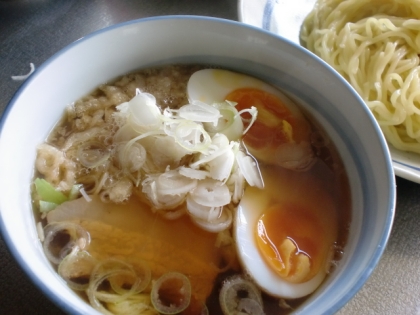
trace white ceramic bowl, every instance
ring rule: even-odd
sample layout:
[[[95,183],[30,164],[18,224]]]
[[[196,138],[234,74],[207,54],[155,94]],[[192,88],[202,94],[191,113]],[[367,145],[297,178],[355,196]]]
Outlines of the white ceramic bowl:
[[[36,146],[42,142],[63,113],[64,107],[86,94],[100,84],[136,69],[166,63],[201,63],[214,64],[258,77],[275,85],[301,99],[306,110],[321,122],[338,148],[348,172],[352,195],[352,223],[348,242],[344,256],[334,274],[297,310],[298,314],[332,314],[345,304],[363,285],[375,267],[384,249],[392,226],[395,203],[395,189],[394,176],[386,143],[371,113],[357,95],[344,80],[322,61],[302,48],[265,31],[236,22],[204,17],[175,16],[144,19],[116,25],[89,35],[63,49],[38,68],[15,95],[1,119],[0,148],[0,205],[1,231],[8,246],[20,265],[45,294],[67,312],[73,314],[98,314],[67,287],[55,272],[46,259],[37,236],[30,198],[30,183],[33,173]]]

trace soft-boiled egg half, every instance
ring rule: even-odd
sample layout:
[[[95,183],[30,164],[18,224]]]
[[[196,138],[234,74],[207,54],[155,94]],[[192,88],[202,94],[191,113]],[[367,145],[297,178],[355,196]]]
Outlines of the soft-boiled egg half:
[[[297,106],[287,97],[277,89],[261,80],[242,74],[220,69],[205,69],[196,72],[190,77],[187,87],[187,91],[190,101],[197,100],[208,104],[229,101],[237,103],[236,107],[238,111],[255,107],[258,111],[257,119],[243,138],[244,143],[250,153],[261,161],[272,164],[276,164],[289,169],[298,170],[305,170],[311,167],[314,161],[314,156],[310,143],[311,129],[309,124]],[[243,118],[248,118],[244,113]]]
[[[265,184],[265,188],[247,187],[236,212],[234,230],[239,257],[246,270],[260,288],[271,295],[286,298],[297,298],[305,296],[313,292],[325,278],[337,239],[338,227],[336,206],[327,184],[314,175],[317,171],[323,173],[322,162],[316,163],[310,142],[311,128],[309,123],[296,105],[276,88],[258,79],[242,74],[220,69],[207,69],[194,72],[188,83],[187,90],[190,101],[196,100],[209,104],[227,101],[235,102],[237,111],[256,106],[258,113],[257,119],[242,139],[248,151],[259,161],[261,173]]]
[[[261,170],[265,185],[263,191],[253,187],[247,188],[237,210],[234,230],[239,257],[247,271],[261,289],[271,295],[286,298],[297,298],[305,296],[313,292],[323,281],[328,271],[334,251],[338,230],[337,212],[335,203],[331,193],[327,188],[327,184],[314,176],[314,172],[320,172],[321,163],[317,163],[309,172],[297,172],[271,166],[262,166]]]

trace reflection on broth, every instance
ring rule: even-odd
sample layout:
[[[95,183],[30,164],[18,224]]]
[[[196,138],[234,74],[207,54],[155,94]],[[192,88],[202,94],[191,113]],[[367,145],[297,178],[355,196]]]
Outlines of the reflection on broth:
[[[340,254],[345,245],[350,221],[350,193],[344,168],[334,147],[315,122],[306,118],[295,104],[273,87],[252,77],[219,69],[208,69],[195,65],[177,65],[142,70],[98,87],[95,91],[68,107],[63,118],[44,143],[39,145],[35,164],[36,174],[33,186],[33,203],[45,254],[68,285],[102,314],[262,314],[287,314],[296,309],[319,284],[303,293],[280,294],[265,290],[258,275],[252,273],[237,251],[233,230],[239,203],[258,209],[254,227],[250,231],[264,260],[263,269],[276,271],[277,277],[292,285],[308,282],[323,270],[321,282],[330,265],[338,262]]]

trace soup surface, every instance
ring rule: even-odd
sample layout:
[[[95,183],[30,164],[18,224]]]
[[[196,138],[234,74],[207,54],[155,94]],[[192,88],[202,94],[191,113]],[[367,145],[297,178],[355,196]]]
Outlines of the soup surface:
[[[331,272],[343,254],[350,224],[350,192],[345,170],[334,146],[318,124],[304,115],[296,105],[273,87],[244,75],[197,65],[172,65],[138,71],[101,86],[87,96],[70,105],[46,141],[38,146],[33,187],[33,201],[39,234],[47,257],[69,286],[96,309],[105,314],[237,314],[287,314],[298,308],[315,288],[292,296],[261,290],[255,275],[246,271],[237,251],[242,245],[236,243],[233,231],[238,204],[244,199],[243,205],[258,208],[261,214],[251,229],[253,243],[266,262],[265,268],[272,270],[286,283],[303,284]],[[267,245],[267,239],[274,243]]]

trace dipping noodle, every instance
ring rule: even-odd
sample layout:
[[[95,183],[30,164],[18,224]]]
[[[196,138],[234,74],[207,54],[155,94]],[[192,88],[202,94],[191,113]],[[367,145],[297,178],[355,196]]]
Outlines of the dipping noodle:
[[[378,0],[374,1],[352,0],[318,0],[313,9],[305,19],[300,32],[300,38],[302,45],[319,56],[338,71],[356,90],[365,101],[377,120],[386,138],[395,148],[405,151],[420,153],[420,91],[418,87],[420,82],[420,68],[419,64],[420,44],[420,2],[413,0]]]

